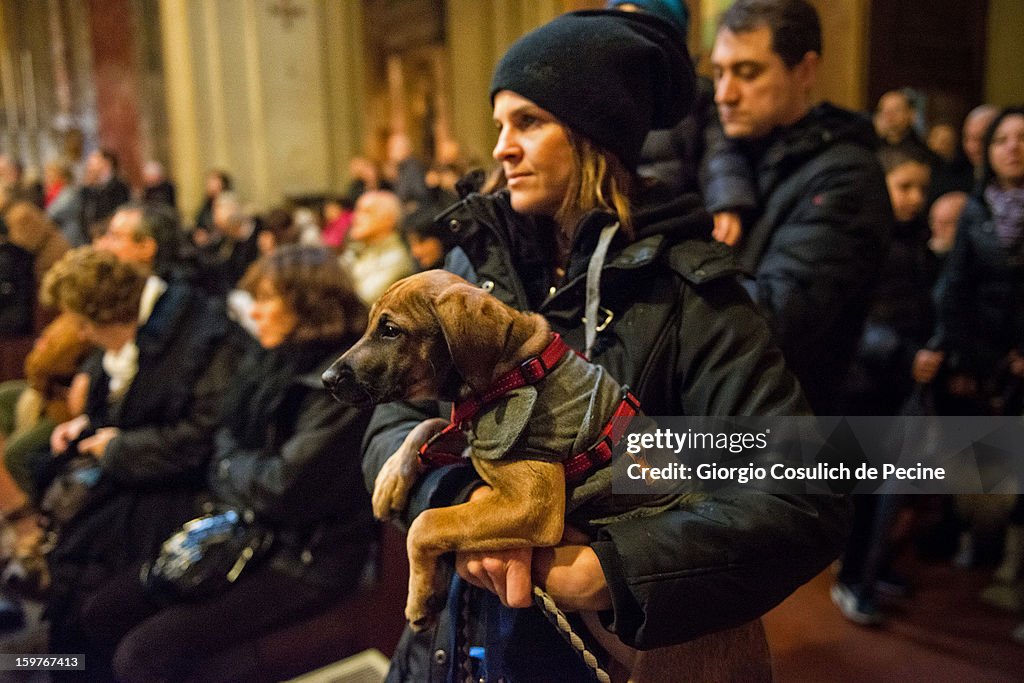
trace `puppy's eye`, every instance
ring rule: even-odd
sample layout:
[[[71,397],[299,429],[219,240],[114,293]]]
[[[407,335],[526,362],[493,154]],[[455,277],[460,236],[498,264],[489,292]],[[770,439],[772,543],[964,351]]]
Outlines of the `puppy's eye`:
[[[386,322],[381,324],[379,331],[381,336],[385,338],[395,338],[401,335],[401,329],[393,324]]]

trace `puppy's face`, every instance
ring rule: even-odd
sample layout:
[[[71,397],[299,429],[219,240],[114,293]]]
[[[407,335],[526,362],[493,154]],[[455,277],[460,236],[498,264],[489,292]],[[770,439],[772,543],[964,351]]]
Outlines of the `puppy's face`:
[[[351,403],[374,403],[435,398],[457,400],[471,393],[481,393],[501,374],[526,358],[539,352],[551,337],[548,325],[541,315],[521,313],[455,275],[438,269],[405,278],[390,287],[372,309],[368,328],[363,337],[324,373],[323,382],[339,401]]]
[[[324,384],[340,402],[359,404],[376,404],[399,400],[418,400],[434,398],[452,399],[460,383],[442,330],[434,309],[434,301],[439,293],[449,282],[447,278],[412,276],[393,285],[372,308],[367,329],[363,336],[323,374]]]

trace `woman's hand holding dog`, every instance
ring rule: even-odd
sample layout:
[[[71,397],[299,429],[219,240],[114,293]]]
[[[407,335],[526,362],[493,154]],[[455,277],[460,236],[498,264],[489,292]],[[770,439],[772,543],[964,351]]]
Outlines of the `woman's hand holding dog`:
[[[496,594],[506,606],[514,608],[529,607],[532,603],[532,587],[534,583],[544,589],[562,609],[570,611],[596,611],[610,608],[611,600],[601,565],[585,534],[567,525],[561,544],[555,547],[525,548],[484,553],[460,552],[456,558],[456,571],[467,582]],[[486,487],[478,487],[471,496],[470,500],[485,494]]]

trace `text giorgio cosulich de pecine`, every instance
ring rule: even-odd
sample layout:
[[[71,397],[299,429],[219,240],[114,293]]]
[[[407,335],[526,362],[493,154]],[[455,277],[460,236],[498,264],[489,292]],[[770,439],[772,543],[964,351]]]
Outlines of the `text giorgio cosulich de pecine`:
[[[707,462],[686,464],[679,461],[650,466],[643,458],[638,458],[626,467],[626,474],[630,479],[639,480],[730,482],[740,484],[769,481],[796,481],[819,482],[850,481],[943,481],[946,477],[945,468],[925,466],[921,462],[907,466],[886,463],[878,467],[865,463],[852,467],[844,463],[831,464],[826,462],[798,465],[781,463],[763,464],[750,463],[742,465]],[[658,429],[653,431],[627,434],[625,452],[634,457],[651,450],[678,453],[690,449],[711,449],[736,454],[753,449],[767,449],[770,429],[755,433],[745,432],[719,433],[686,431],[682,433],[667,429]]]

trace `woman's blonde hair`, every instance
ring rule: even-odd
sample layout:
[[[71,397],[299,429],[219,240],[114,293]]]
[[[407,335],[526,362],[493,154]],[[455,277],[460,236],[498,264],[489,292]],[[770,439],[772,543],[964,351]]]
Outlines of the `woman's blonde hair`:
[[[138,320],[141,297],[147,278],[145,273],[135,265],[120,261],[112,253],[96,250],[88,245],[69,251],[51,267],[43,279],[41,289],[41,300],[45,305],[52,306],[83,316],[97,326],[128,323]]]
[[[570,181],[569,190],[555,218],[578,218],[591,210],[600,209],[616,215],[624,232],[632,238],[632,211],[629,197],[633,189],[633,176],[614,154],[600,148],[588,139],[567,127],[566,131],[574,158],[574,171]]]
[[[624,233],[633,238],[632,213],[630,198],[635,180],[633,176],[614,154],[602,149],[587,138],[561,123],[564,129],[573,154],[573,168],[567,193],[553,218],[568,231],[573,230],[577,221],[588,212],[596,209],[606,211],[616,216]],[[503,170],[500,166],[490,175],[483,189],[485,193],[497,191],[507,185]]]

